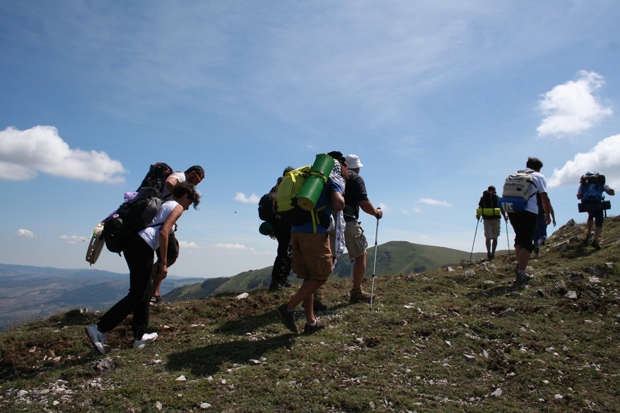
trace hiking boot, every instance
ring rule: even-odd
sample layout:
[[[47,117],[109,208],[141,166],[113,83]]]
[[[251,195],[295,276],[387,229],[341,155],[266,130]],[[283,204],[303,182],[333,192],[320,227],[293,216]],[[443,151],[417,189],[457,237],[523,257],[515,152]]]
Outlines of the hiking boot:
[[[99,331],[96,324],[94,324],[86,327],[85,329],[86,333],[96,349],[98,350],[100,354],[106,354],[106,351],[103,345],[107,340],[106,336],[103,332]]]
[[[284,325],[292,332],[296,334],[298,333],[294,318],[294,312],[288,310],[287,305],[288,304],[284,304],[276,309],[276,313]]]
[[[601,247],[597,239],[593,239],[590,243],[595,249],[600,250],[601,248]]]
[[[361,289],[357,290],[351,290],[350,295],[350,303],[353,304],[360,302],[367,302],[369,303],[371,298],[371,294],[367,293],[365,293]]]
[[[150,300],[151,305],[156,305],[162,303],[163,301],[161,296],[152,296]]]
[[[280,281],[280,286],[284,288],[290,288],[292,286],[291,282],[287,279],[286,279],[281,282]]]
[[[516,283],[518,283],[523,284],[529,282],[530,278],[526,273],[522,274],[517,273],[516,279]]]
[[[492,260],[492,254],[489,252],[487,252],[487,258],[488,260]]]
[[[328,310],[328,306],[322,303],[319,299],[315,297],[314,299],[314,303],[313,305],[314,311],[323,312]]]
[[[314,326],[307,323],[304,326],[304,334],[306,334],[310,335],[315,333],[325,328],[327,324],[324,319],[317,319]]]
[[[280,289],[280,285],[276,282],[272,282],[269,286],[268,291],[273,292],[275,292],[279,290]]]
[[[154,341],[158,338],[158,333],[154,332],[149,334],[147,333],[143,334],[142,338],[140,340],[136,340],[133,345],[134,349],[135,348],[141,349],[144,348],[146,344],[152,343]]]

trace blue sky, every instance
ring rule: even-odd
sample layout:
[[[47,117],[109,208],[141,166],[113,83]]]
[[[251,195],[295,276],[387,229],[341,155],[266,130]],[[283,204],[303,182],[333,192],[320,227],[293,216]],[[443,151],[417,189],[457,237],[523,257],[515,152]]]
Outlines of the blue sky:
[[[206,179],[197,187],[203,195],[200,209],[183,214],[177,235],[182,245],[179,261],[170,269],[172,275],[206,277],[227,276],[272,265],[277,243],[258,233],[257,200],[272,186],[284,167],[312,164],[315,154],[335,150],[359,155],[371,202],[384,208],[377,243],[400,240],[470,251],[476,226],[475,209],[483,190],[491,183],[500,189],[507,174],[524,167],[528,155],[541,158],[559,227],[571,218],[583,223],[575,198],[579,176],[590,168],[605,173],[611,186],[620,187],[620,27],[620,4],[616,1],[341,1],[267,2],[171,1],[32,1],[0,1],[0,187],[4,193],[0,226],[0,259],[1,263],[74,268],[86,267],[86,242],[96,224],[122,202],[123,192],[135,190],[151,163],[163,160],[179,171],[198,163],[206,169]],[[126,273],[125,260],[105,250],[94,268]],[[361,218],[370,244],[374,244],[376,220],[368,215]],[[480,228],[474,250],[485,250]],[[504,226],[499,248],[508,246]],[[611,197],[613,216],[620,202]]]

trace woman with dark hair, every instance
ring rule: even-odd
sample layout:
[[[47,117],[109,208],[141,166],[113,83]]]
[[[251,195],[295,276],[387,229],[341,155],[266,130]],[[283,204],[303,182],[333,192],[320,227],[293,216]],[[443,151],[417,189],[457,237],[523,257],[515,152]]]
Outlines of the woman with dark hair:
[[[143,230],[137,233],[131,233],[126,247],[123,252],[130,272],[130,286],[128,294],[105,313],[100,319],[98,323],[86,327],[86,333],[98,351],[102,354],[106,353],[103,345],[106,341],[106,332],[110,331],[123,321],[129,314],[133,313],[132,329],[135,339],[134,348],[143,348],[145,344],[153,341],[158,337],[157,333],[147,333],[151,292],[151,275],[154,257],[154,251],[159,248],[161,257],[157,271],[158,276],[166,276],[168,271],[167,266],[168,236],[174,225],[183,213],[192,205],[196,208],[200,201],[200,194],[195,190],[195,186],[188,182],[180,182],[173,189],[173,200],[164,202],[152,222]]]

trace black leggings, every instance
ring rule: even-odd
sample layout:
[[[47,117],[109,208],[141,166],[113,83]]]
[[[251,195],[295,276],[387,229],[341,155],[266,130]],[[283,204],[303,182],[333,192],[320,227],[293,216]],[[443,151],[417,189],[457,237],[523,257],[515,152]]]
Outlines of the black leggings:
[[[131,234],[130,239],[126,248],[123,253],[129,269],[130,275],[130,286],[128,294],[105,313],[101,318],[98,324],[98,329],[103,332],[110,331],[123,321],[129,314],[133,313],[132,329],[134,336],[137,340],[141,339],[142,335],[147,332],[149,320],[150,299],[152,294],[152,288],[150,280],[154,256],[154,250],[137,234]]]
[[[534,249],[533,240],[537,230],[538,224],[538,215],[527,211],[517,213],[509,213],[509,218],[515,233],[515,247],[518,246],[527,250],[531,253]]]

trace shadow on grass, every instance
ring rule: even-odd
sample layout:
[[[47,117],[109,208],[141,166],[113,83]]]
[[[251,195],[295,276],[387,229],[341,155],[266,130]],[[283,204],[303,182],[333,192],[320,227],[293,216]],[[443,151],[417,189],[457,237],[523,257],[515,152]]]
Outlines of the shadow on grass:
[[[250,360],[260,360],[264,354],[277,349],[292,347],[295,335],[290,334],[287,334],[258,341],[238,340],[215,344],[168,355],[167,369],[171,371],[185,371],[189,370],[194,376],[209,376],[217,373],[231,364],[248,364]]]

